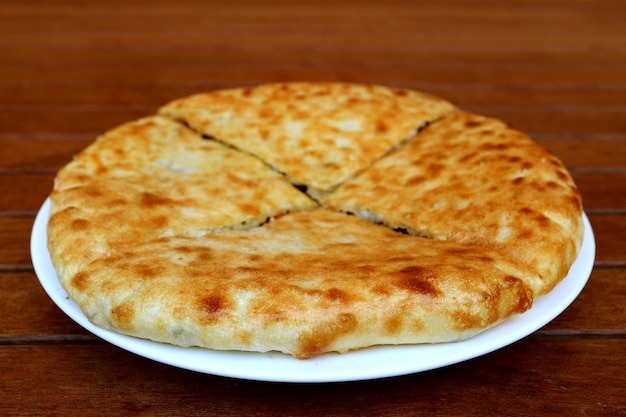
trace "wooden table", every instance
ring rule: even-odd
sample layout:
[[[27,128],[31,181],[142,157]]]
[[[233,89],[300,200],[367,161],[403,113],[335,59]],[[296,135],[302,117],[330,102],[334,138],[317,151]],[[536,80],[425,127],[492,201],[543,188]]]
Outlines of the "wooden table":
[[[106,415],[330,415],[613,416],[626,414],[626,75],[626,2],[615,0],[521,1],[329,1],[293,2],[285,0],[271,3],[191,0],[126,2],[121,0],[98,2],[35,0],[3,0],[0,11],[0,415]],[[446,97],[465,109],[501,118],[529,134],[563,160],[583,192],[585,209],[596,234],[597,252],[594,270],[584,291],[564,313],[536,333],[491,354],[437,370],[378,380],[325,384],[262,383],[203,374],[176,368],[137,356],[94,337],[63,314],[41,289],[31,262],[29,239],[34,217],[52,187],[55,172],[105,129],[149,113],[168,100],[204,90],[280,80],[345,80],[414,88]]]

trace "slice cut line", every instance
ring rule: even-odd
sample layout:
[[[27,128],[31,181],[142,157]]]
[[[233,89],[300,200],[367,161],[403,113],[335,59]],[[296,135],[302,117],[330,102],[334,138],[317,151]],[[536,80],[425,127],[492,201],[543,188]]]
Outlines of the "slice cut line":
[[[356,214],[364,218],[372,218],[392,228],[404,228],[417,235],[498,249],[534,267],[542,278],[531,285],[537,296],[546,293],[566,275],[579,250],[582,239],[582,207],[580,195],[571,177],[560,161],[522,133],[509,128],[502,121],[464,112],[455,112],[430,125],[403,146],[376,162],[367,170],[343,184],[322,202],[327,208]],[[550,199],[543,197],[549,192]]]
[[[419,128],[453,110],[454,106],[439,98],[415,91],[357,84],[300,82],[262,85],[254,88],[241,88],[198,94],[171,102],[158,110],[161,114],[181,120],[200,132],[258,157],[277,170],[286,174],[292,183],[306,187],[308,192],[318,199],[397,144],[413,135]]]

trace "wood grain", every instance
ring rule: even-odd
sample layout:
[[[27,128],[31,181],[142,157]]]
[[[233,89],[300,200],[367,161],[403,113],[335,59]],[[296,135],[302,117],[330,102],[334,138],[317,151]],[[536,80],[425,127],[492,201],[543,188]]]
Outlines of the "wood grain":
[[[186,415],[231,416],[250,415],[259,416],[280,415],[307,416],[314,410],[321,415],[415,415],[416,410],[425,415],[517,416],[522,415],[617,415],[624,412],[623,386],[626,380],[621,368],[626,356],[626,340],[553,340],[540,337],[531,337],[514,345],[484,357],[437,371],[379,381],[319,385],[299,384],[267,384],[210,376],[177,369],[141,358],[107,345],[0,346],[0,354],[5,360],[1,362],[3,400],[0,410],[4,415],[14,415],[19,411],[24,415],[63,414],[69,411],[85,416],[101,416],[104,410],[112,415]],[[48,383],[33,386],[32,381],[42,374],[48,375]],[[89,364],[79,368],[71,363]],[[32,398],[46,398],[45,403]],[[606,382],[599,386],[600,377]]]

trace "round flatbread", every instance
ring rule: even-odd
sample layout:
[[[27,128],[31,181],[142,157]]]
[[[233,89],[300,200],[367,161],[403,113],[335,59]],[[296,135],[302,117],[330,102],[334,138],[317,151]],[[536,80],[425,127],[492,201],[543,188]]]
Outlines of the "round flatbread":
[[[130,122],[105,133],[58,173],[51,197],[48,242],[51,259],[64,288],[93,324],[130,335],[183,346],[264,352],[279,351],[301,358],[383,344],[434,343],[464,340],[530,307],[535,298],[549,291],[564,277],[577,254],[582,238],[582,207],[579,192],[561,162],[527,137],[496,120],[459,111],[446,101],[414,91],[353,83],[277,83],[246,89],[223,90],[179,99],[163,107],[157,115]]]

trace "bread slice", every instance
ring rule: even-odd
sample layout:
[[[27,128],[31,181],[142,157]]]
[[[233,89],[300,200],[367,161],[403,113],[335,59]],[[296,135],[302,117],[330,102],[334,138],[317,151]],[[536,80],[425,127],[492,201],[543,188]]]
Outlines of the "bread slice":
[[[318,205],[307,196],[295,188],[280,175],[255,158],[201,137],[180,123],[160,116],[150,116],[118,127],[104,134],[58,173],[55,188],[51,194],[52,210],[49,223],[50,251],[56,265],[76,270],[94,259],[131,246],[165,236],[196,237],[219,230],[256,226],[272,218],[291,212],[310,209]]]
[[[93,262],[76,274],[60,275],[64,286],[90,320],[102,327],[144,338],[180,345],[244,351],[281,351],[302,359],[327,352],[340,352],[381,344],[433,343],[466,339],[512,315],[528,310],[532,302],[532,292],[523,282],[533,280],[535,272],[494,250],[448,242],[434,241],[407,236],[357,218],[321,209],[287,215],[257,228],[204,235],[200,237],[164,237],[134,245]]]
[[[323,201],[327,207],[350,213],[425,237],[498,249],[538,270],[541,280],[529,283],[537,296],[548,292],[566,275],[580,248],[583,230],[581,197],[570,175],[560,161],[523,133],[510,128],[499,120],[459,111],[445,117],[429,126],[394,152],[374,164],[371,168],[346,183]]]
[[[434,96],[410,90],[357,84],[298,82],[269,84],[251,88],[240,88],[199,94],[173,101],[160,109],[160,113],[183,121],[197,131],[258,157],[279,171],[284,172],[293,183],[305,187],[311,195],[318,197],[331,190],[347,178],[368,165],[401,141],[410,137],[419,129],[454,108],[450,103]]]

